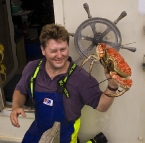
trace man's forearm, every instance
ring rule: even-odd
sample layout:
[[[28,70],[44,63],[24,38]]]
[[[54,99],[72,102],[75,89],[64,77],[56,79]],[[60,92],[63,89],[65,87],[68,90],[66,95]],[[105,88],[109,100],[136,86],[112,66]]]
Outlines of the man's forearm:
[[[26,100],[26,99],[25,95],[23,95],[17,90],[15,90],[13,94],[13,101],[12,110],[14,110],[18,108],[22,108]]]
[[[109,90],[107,87],[106,89],[102,94],[100,98],[99,105],[98,103],[97,110],[98,110],[102,112],[106,112],[112,104],[114,100],[114,97],[109,97],[104,94],[113,94],[117,92],[115,91]]]

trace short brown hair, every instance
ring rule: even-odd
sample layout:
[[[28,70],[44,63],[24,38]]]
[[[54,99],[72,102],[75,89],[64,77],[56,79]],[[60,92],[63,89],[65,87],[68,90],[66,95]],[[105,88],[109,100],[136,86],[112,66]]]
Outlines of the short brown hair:
[[[40,35],[39,40],[40,38],[40,43],[43,47],[44,49],[46,45],[46,43],[49,42],[47,41],[51,39],[58,40],[67,41],[68,46],[69,44],[69,34],[67,30],[66,31],[65,27],[58,24],[48,24],[43,27],[41,32]]]

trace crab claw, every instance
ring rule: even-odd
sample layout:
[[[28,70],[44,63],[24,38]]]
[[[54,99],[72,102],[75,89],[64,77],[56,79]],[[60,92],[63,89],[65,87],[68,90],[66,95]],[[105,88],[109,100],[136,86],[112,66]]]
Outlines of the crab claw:
[[[119,75],[114,72],[110,72],[110,74],[112,78],[116,83],[117,85],[124,89],[129,89],[132,85],[132,80],[128,78],[123,78],[119,76]]]
[[[114,72],[110,72],[110,74],[115,83],[123,89],[123,90],[113,94],[106,94],[107,96],[112,97],[116,97],[120,96],[126,92],[128,90],[129,90],[132,85],[132,80],[128,78],[129,79],[123,78],[121,77]]]

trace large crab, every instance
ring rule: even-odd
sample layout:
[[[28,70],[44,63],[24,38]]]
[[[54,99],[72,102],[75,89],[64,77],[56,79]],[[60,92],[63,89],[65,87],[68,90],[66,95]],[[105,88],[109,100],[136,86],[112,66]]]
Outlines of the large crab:
[[[128,64],[127,64],[122,56],[113,48],[102,43],[99,43],[96,49],[97,56],[93,54],[89,55],[83,62],[81,65],[81,68],[89,59],[93,58],[92,62],[91,62],[89,70],[89,74],[91,74],[93,63],[94,65],[94,62],[99,60],[103,66],[107,68],[109,71],[112,78],[118,86],[119,86],[124,90],[117,92],[119,93],[111,94],[105,94],[108,96],[112,97],[116,97],[120,96],[126,92],[128,90],[129,90],[132,84],[132,80],[129,78],[127,77],[131,76],[131,69]]]

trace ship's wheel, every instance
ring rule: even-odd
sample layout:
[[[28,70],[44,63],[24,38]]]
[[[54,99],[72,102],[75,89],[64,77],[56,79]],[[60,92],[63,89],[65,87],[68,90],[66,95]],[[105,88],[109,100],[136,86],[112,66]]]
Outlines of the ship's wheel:
[[[74,37],[74,41],[75,47],[80,56],[76,61],[77,64],[82,58],[87,58],[90,54],[93,49],[99,44],[97,43],[104,43],[114,48],[118,51],[121,49],[119,48],[126,49],[127,49],[133,52],[137,51],[136,50],[136,48],[132,47],[126,47],[121,45],[122,41],[121,33],[120,32],[116,25],[119,21],[127,15],[127,14],[124,10],[117,19],[113,22],[112,22],[109,20],[104,18],[100,18],[98,17],[92,18],[91,14],[90,13],[89,7],[87,3],[84,3],[84,8],[86,11],[88,15],[88,19],[81,23],[77,29],[75,33],[76,34],[70,33],[70,35]],[[90,60],[92,60],[91,58]]]

